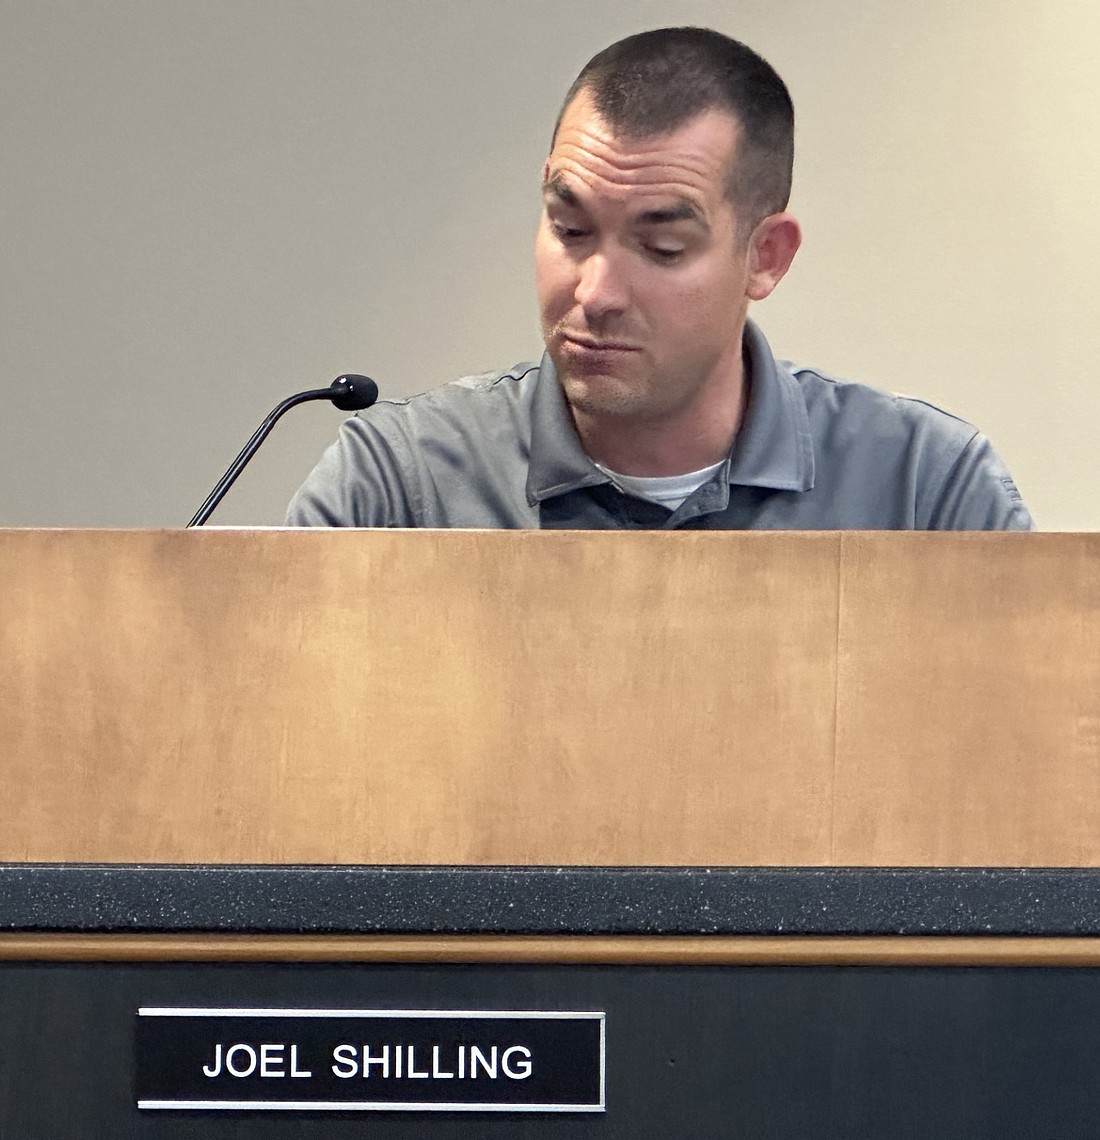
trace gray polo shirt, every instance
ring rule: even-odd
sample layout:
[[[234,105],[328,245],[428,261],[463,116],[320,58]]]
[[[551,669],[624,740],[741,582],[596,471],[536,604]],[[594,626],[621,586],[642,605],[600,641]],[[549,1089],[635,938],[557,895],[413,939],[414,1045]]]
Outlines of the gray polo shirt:
[[[466,378],[403,401],[384,401],[350,419],[289,505],[287,523],[302,526],[627,529],[631,528],[1029,530],[1034,525],[1009,474],[987,439],[971,425],[929,404],[776,361],[762,333],[751,322],[746,325],[745,346],[750,384],[746,416],[722,469],[674,510],[621,492],[583,451],[550,358],[497,373]]]

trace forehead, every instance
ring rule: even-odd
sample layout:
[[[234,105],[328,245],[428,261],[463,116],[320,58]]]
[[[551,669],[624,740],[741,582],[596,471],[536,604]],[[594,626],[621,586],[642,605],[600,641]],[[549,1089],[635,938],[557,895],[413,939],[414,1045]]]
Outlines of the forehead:
[[[546,182],[556,185],[566,185],[584,197],[585,192],[625,202],[639,198],[684,198],[710,209],[725,197],[729,173],[735,154],[739,128],[731,114],[715,109],[706,111],[671,132],[641,139],[619,136],[599,115],[588,92],[582,90],[566,109],[562,117],[547,164]]]

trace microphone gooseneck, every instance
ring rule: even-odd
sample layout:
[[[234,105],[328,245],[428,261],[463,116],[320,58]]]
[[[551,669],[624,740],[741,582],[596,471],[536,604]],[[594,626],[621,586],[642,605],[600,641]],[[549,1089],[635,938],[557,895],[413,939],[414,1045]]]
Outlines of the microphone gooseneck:
[[[233,462],[188,524],[188,528],[203,525],[284,413],[300,403],[322,399],[330,400],[339,410],[350,412],[366,409],[378,400],[378,387],[370,377],[354,374],[345,374],[336,378],[328,388],[309,390],[291,396],[279,403],[265,419]]]

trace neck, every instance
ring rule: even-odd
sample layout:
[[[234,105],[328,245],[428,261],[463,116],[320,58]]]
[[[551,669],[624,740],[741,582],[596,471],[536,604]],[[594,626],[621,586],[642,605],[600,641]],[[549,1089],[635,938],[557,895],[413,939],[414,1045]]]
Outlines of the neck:
[[[748,387],[742,362],[738,359],[735,377],[728,377],[724,385],[676,413],[650,418],[591,414],[574,407],[572,414],[584,451],[595,461],[620,474],[638,476],[673,476],[700,470],[726,459],[743,420],[747,403]]]

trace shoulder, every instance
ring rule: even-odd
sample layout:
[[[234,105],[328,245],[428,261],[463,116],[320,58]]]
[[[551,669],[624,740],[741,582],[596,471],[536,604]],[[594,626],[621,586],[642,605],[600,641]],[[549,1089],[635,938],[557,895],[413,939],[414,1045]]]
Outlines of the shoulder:
[[[974,424],[924,399],[887,391],[864,383],[838,378],[822,371],[784,362],[781,367],[793,377],[804,399],[813,439],[817,470],[824,483],[840,478],[840,468],[858,486],[891,490],[898,501],[907,503],[913,526],[923,529],[1032,529],[1034,525],[1012,477],[987,438]]]
[[[467,467],[488,449],[504,456],[519,450],[525,453],[530,436],[534,393],[539,374],[539,364],[525,362],[506,370],[467,376],[414,396],[381,401],[355,417],[347,426],[352,435],[375,441],[390,454],[392,463],[427,474],[430,467],[442,478],[449,468]]]
[[[530,417],[530,404],[540,365],[525,363],[503,371],[471,375],[414,396],[383,400],[343,422],[338,437],[294,497],[286,520],[292,525],[416,526],[446,524],[448,508],[463,497],[454,489],[477,483],[476,463],[485,457],[525,453]]]
[[[916,397],[893,392],[858,381],[840,378],[818,369],[783,361],[780,365],[795,379],[803,396],[811,422],[820,427],[863,438],[910,439],[949,448],[963,449],[979,432],[975,425],[930,402]]]
[[[505,370],[469,375],[412,396],[381,400],[355,417],[365,422],[379,425],[404,421],[419,422],[437,420],[445,422],[468,417],[495,413],[511,404],[520,404],[529,397],[539,373],[539,362],[523,362]]]

